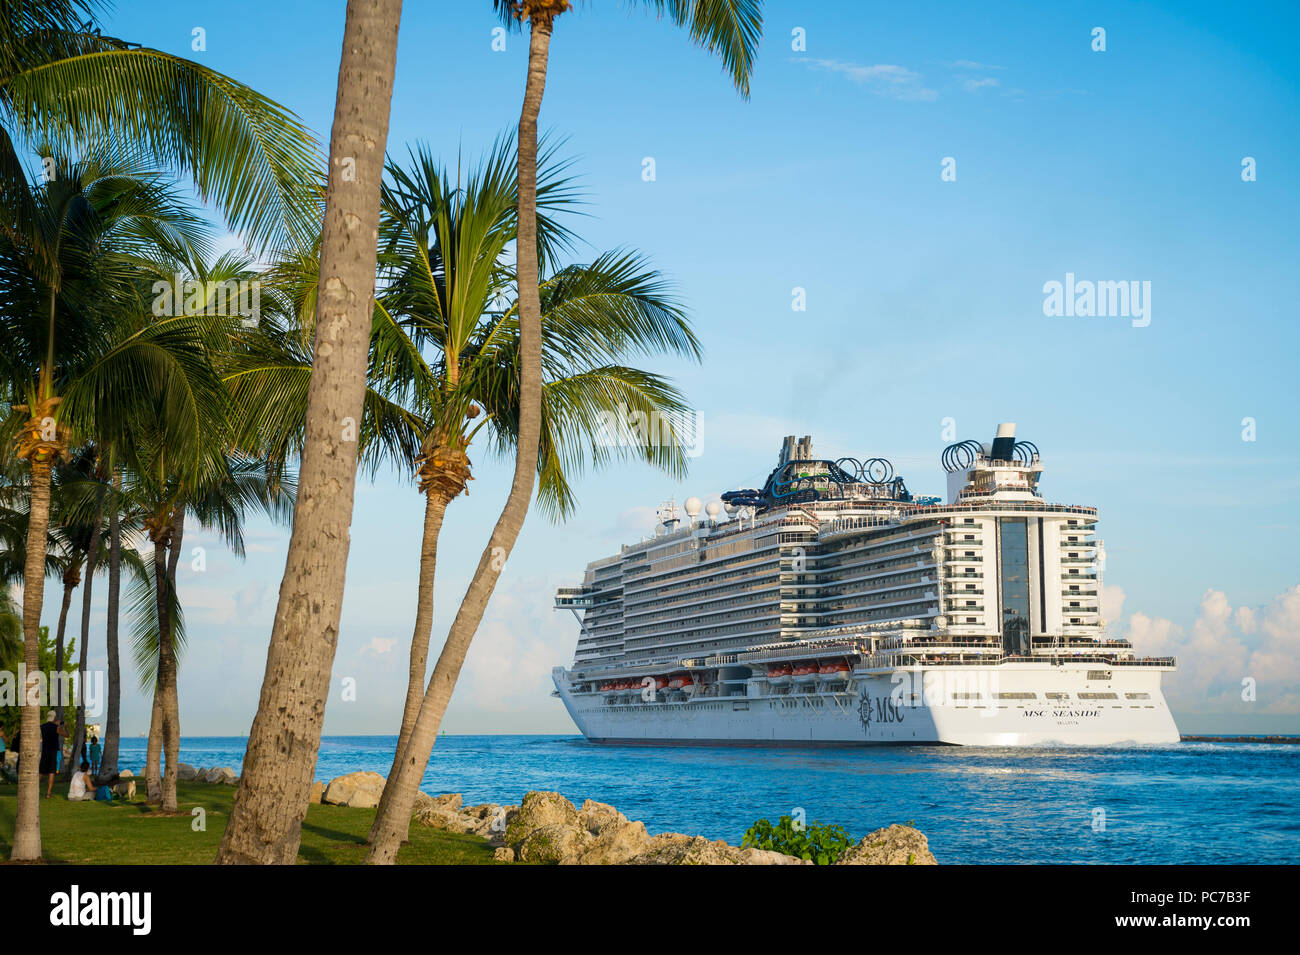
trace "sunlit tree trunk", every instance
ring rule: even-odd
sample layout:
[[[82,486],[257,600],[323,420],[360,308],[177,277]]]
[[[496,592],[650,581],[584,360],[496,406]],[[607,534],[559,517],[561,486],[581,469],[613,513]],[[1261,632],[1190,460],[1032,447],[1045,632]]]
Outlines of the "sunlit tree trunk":
[[[389,800],[400,756],[410,736],[423,698],[429,645],[432,630],[434,601],[434,584],[438,538],[448,502],[441,494],[430,492],[426,494],[426,504],[420,561],[416,616],[409,656],[408,683],[398,741],[393,762],[381,798],[378,819]]]
[[[146,803],[158,805],[162,802],[162,778],[161,763],[163,740],[162,694],[155,678],[153,695],[150,726],[147,740],[145,770],[146,794]]]
[[[436,736],[467,653],[501,571],[521,529],[532,496],[540,437],[542,378],[542,353],[536,217],[537,121],[544,93],[547,63],[555,7],[548,5],[542,13],[535,10],[531,14],[529,65],[518,135],[518,218],[517,269],[520,339],[520,414],[515,470],[509,495],[448,634],[430,680],[409,739],[396,761],[396,781],[390,779],[391,796],[373,824],[367,862],[392,865],[408,832],[415,796],[424,774]]]
[[[250,732],[236,799],[217,856],[217,863],[295,864],[315,766],[341,614],[357,466],[357,430],[362,417],[373,306],[380,196],[402,0],[348,0],[330,149],[329,179],[321,241],[313,367],[308,392],[304,440],[291,538],[271,637],[258,709]]]
[[[114,469],[113,478],[114,496],[110,510],[110,537],[106,635],[107,669],[107,701],[103,749],[101,761],[101,774],[106,778],[117,772],[120,732],[120,670],[118,634],[121,556],[121,530],[119,504],[115,495],[121,484],[120,472]]]
[[[45,563],[51,487],[51,463],[34,457],[31,461],[31,491],[24,574],[23,613],[25,688],[20,717],[21,742],[17,805],[11,861],[33,861],[41,858],[41,838],[39,812],[40,707],[38,647],[45,572]]]
[[[75,728],[73,737],[72,754],[69,766],[71,772],[77,771],[86,738],[86,684],[87,658],[90,634],[90,623],[93,583],[100,543],[104,494],[101,486],[87,556],[80,625],[80,648],[76,684],[77,699]]]
[[[164,769],[162,783],[162,811],[174,813],[177,809],[177,791],[180,729],[179,724],[178,671],[175,649],[175,622],[171,611],[172,597],[176,592],[176,573],[183,535],[184,509],[178,508],[170,526],[166,539],[170,549],[165,570],[166,590],[160,592],[160,600],[165,597],[167,602],[166,627],[160,627],[159,655],[159,668],[162,703],[162,730],[164,757]]]

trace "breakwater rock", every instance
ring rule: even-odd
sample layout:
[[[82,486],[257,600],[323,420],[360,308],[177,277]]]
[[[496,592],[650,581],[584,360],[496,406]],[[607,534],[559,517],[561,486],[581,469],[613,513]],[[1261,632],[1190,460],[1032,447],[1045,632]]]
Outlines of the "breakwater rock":
[[[237,785],[240,776],[231,767],[196,768],[186,764],[177,762],[177,777],[179,781],[190,781],[226,785]]]
[[[480,835],[496,846],[497,860],[575,865],[628,864],[635,865],[807,865],[812,863],[779,852],[732,846],[723,841],[675,833],[650,836],[642,822],[630,820],[613,806],[588,800],[579,808],[557,792],[527,792],[519,806],[488,804],[463,807],[461,795],[419,796],[412,822],[447,831]],[[924,834],[909,826],[895,825],[875,831],[845,853],[837,864],[878,865],[937,864]]]
[[[324,788],[320,801],[326,804],[362,808],[374,808],[378,806],[385,784],[385,778],[376,772],[354,772],[331,780]]]

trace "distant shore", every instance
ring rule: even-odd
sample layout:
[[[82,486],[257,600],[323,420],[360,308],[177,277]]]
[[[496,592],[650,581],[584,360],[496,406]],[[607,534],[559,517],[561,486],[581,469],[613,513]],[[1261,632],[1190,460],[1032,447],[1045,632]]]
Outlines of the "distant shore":
[[[1196,735],[1182,735],[1181,742],[1208,742],[1243,743],[1296,744],[1300,744],[1300,736],[1261,735],[1247,736],[1218,736]]]

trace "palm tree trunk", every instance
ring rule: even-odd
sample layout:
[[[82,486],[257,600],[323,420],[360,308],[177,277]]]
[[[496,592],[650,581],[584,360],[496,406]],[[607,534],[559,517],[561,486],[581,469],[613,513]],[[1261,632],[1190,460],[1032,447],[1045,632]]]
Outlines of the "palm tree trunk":
[[[110,513],[109,586],[107,601],[106,643],[107,661],[107,704],[103,750],[101,760],[101,774],[107,778],[117,771],[120,731],[120,670],[118,636],[121,556],[121,532],[118,503],[116,493],[121,484],[120,473],[114,468],[113,479],[114,496]]]
[[[170,751],[171,701],[175,683],[175,658],[171,639],[169,577],[167,563],[167,534],[160,530],[154,542],[154,569],[156,610],[158,626],[158,663],[154,694],[154,718],[151,722],[149,748],[151,756],[147,769],[148,777],[149,802],[158,801],[163,811],[175,811],[175,768],[176,756]],[[164,749],[165,769],[158,764],[159,750]],[[168,789],[166,776],[171,778],[170,810],[168,806]],[[155,801],[155,784],[157,788],[157,796]]]
[[[416,617],[410,651],[408,684],[399,736],[393,762],[380,801],[377,821],[389,799],[400,757],[410,736],[423,698],[428,652],[433,620],[435,574],[438,539],[448,503],[443,495],[432,491],[426,493],[426,507],[421,552]]]
[[[534,12],[531,19],[529,65],[518,135],[518,217],[517,270],[519,293],[520,358],[520,415],[514,475],[509,495],[443,646],[407,744],[396,762],[396,781],[387,784],[394,791],[372,826],[372,844],[365,861],[376,864],[394,864],[399,847],[408,834],[411,812],[441,722],[470,645],[505,562],[519,534],[531,500],[537,466],[540,437],[542,378],[542,353],[536,223],[537,123],[545,87],[548,54],[554,14]]]
[[[87,554],[80,626],[80,649],[76,683],[77,703],[70,768],[75,772],[86,738],[86,726],[85,685],[90,627],[89,628],[92,598],[92,587],[100,542],[104,494],[101,486]]]
[[[79,572],[70,567],[63,575],[63,589],[60,613],[56,632],[55,665],[50,684],[51,696],[51,706],[59,711],[60,719],[63,715],[62,708],[67,703],[63,693],[64,654],[66,623],[73,591],[79,582]]]
[[[170,549],[166,566],[166,579],[168,606],[165,633],[160,627],[160,682],[162,690],[162,729],[165,767],[162,784],[162,811],[174,813],[177,809],[177,789],[179,754],[179,729],[178,672],[174,638],[174,619],[171,613],[171,603],[176,593],[176,573],[183,535],[184,507],[177,509],[167,538]]]
[[[250,732],[235,802],[216,859],[217,863],[295,864],[316,762],[341,614],[357,466],[357,430],[362,417],[373,306],[380,193],[402,5],[401,0],[348,0],[330,150],[330,171],[322,233],[314,351],[293,527],[257,712]]]
[[[162,800],[162,779],[161,760],[163,736],[162,731],[162,696],[157,680],[155,680],[151,714],[151,721],[147,741],[145,770],[146,790],[146,803],[160,805]]]
[[[38,695],[39,675],[38,649],[45,571],[45,563],[51,487],[51,464],[34,458],[31,462],[31,492],[24,575],[23,612],[25,686],[20,717],[21,744],[17,804],[11,861],[35,861],[41,858],[41,838],[39,812],[40,700]]]

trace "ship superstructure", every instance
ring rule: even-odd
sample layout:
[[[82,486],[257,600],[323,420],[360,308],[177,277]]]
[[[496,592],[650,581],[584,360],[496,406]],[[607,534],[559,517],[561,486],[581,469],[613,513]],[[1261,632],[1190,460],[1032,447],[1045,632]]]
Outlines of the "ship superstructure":
[[[1038,449],[1003,423],[990,444],[964,440],[943,450],[948,498],[914,497],[885,458],[817,460],[810,438],[785,437],[778,461],[763,487],[729,491],[705,507],[697,497],[685,501],[683,520],[672,503],[662,508],[654,535],[588,565],[581,587],[560,589],[555,606],[575,612],[581,630],[573,665],[553,670],[557,692],[585,737],[610,742],[713,742],[798,745],[943,742],[981,745],[1174,743],[1179,736],[1160,689],[1161,673],[1174,669],[1173,658],[1140,658],[1127,641],[1108,636],[1100,605],[1102,551],[1095,508],[1049,503],[1038,492],[1042,469]]]

